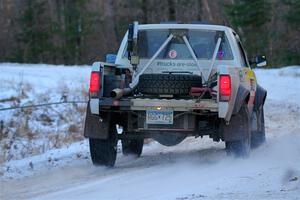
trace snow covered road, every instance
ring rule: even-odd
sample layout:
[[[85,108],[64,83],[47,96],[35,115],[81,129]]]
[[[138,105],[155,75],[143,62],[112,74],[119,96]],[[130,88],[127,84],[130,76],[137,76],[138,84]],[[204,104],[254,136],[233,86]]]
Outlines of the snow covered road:
[[[261,147],[253,151],[249,159],[238,159],[225,156],[224,143],[214,143],[208,138],[188,138],[179,145],[172,147],[166,147],[154,142],[146,145],[141,158],[126,157],[119,154],[115,168],[109,169],[92,166],[89,156],[88,145],[86,141],[73,144],[67,148],[56,150],[52,150],[44,154],[19,160],[10,161],[1,165],[5,170],[1,178],[0,199],[106,199],[156,199],[169,200],[231,199],[300,199],[300,94],[300,67],[291,67],[286,69],[266,70],[256,70],[257,77],[260,84],[269,91],[265,108],[267,143]]]

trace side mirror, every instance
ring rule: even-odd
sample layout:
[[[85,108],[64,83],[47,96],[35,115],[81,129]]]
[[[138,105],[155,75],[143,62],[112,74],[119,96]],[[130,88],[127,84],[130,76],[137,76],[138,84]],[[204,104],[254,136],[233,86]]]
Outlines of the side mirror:
[[[267,61],[265,56],[263,56],[259,55],[255,57],[256,58],[252,60],[251,59],[250,64],[256,64],[256,67],[263,67],[267,65]]]

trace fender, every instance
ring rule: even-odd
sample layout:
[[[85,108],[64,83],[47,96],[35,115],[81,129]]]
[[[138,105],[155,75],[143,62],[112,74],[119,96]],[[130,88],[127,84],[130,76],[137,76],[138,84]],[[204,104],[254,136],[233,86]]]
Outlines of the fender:
[[[257,85],[256,94],[254,102],[254,108],[255,110],[260,109],[258,108],[262,105],[264,105],[267,95],[267,91],[263,88],[261,86]]]
[[[92,114],[90,108],[90,102],[88,102],[88,104],[86,114],[84,132],[84,137],[88,138],[103,139],[107,139],[109,135],[109,124],[111,116],[112,115],[108,112],[109,113],[100,113],[100,116]]]
[[[238,88],[238,89],[235,101],[233,110],[232,115],[234,115],[238,113],[241,107],[245,101],[245,100],[248,101],[247,98],[249,98],[250,93],[251,92],[244,87],[245,86],[240,85]]]

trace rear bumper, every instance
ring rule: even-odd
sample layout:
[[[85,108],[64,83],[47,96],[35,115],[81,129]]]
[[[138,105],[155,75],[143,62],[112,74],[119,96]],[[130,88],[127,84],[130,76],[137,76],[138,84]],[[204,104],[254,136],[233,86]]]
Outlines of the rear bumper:
[[[95,116],[100,116],[97,122],[101,124],[110,120],[105,116],[109,116],[126,128],[125,132],[129,133],[144,134],[150,136],[151,134],[178,133],[186,135],[202,135],[211,134],[216,131],[215,129],[218,116],[218,104],[213,100],[202,100],[198,102],[192,99],[188,100],[178,99],[151,99],[133,98],[129,97],[118,100],[111,98],[96,99],[89,102],[91,114]],[[146,124],[146,110],[158,109],[159,106],[162,109],[170,109],[174,111],[173,120],[173,124]],[[101,131],[97,131],[93,137],[100,138],[100,136],[107,137],[107,132],[105,128],[101,127]],[[91,135],[86,136],[91,138]],[[92,112],[94,109],[95,113]],[[107,124],[103,126],[108,126]]]
[[[205,99],[198,102],[197,99],[191,99],[187,100],[183,99],[161,99],[139,98],[123,98],[119,100],[116,100],[112,98],[104,98],[100,99],[91,99],[90,103],[91,105],[91,112],[98,115],[100,110],[113,110],[136,111],[144,111],[154,109],[158,107],[170,109],[174,111],[186,111],[190,112],[195,111],[201,111],[218,112],[218,103],[214,100],[207,100]]]

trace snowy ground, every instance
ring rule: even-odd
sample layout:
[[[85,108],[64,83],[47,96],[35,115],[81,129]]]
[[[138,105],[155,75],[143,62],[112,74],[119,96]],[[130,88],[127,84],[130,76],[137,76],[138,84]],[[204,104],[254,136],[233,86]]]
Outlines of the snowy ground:
[[[178,146],[172,147],[164,147],[155,142],[146,145],[141,158],[137,159],[123,156],[119,152],[115,169],[109,169],[91,166],[87,141],[81,141],[59,149],[53,149],[43,154],[24,158],[20,160],[10,160],[1,164],[1,174],[0,199],[114,199],[160,199],[164,200],[237,199],[300,199],[300,94],[300,67],[290,67],[285,69],[263,70],[256,70],[256,74],[260,84],[269,91],[265,108],[267,143],[258,149],[254,150],[249,159],[236,159],[225,155],[224,144],[213,142],[207,138],[200,139],[188,138]],[[71,74],[80,76],[76,68],[68,68]]]
[[[66,145],[83,139],[82,134],[82,123],[84,116],[86,104],[62,104],[45,107],[21,109],[1,111],[0,116],[1,127],[0,128],[0,163],[12,160],[19,159],[34,155],[43,153],[49,150],[62,147]],[[0,109],[10,107],[46,103],[53,102],[86,100],[87,96],[87,89],[89,82],[90,67],[86,66],[76,67],[71,67],[48,65],[26,65],[3,63],[0,66]]]

